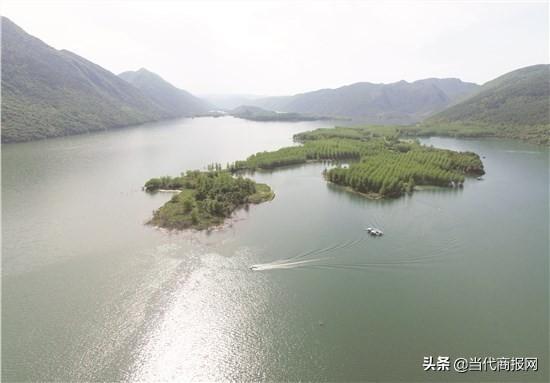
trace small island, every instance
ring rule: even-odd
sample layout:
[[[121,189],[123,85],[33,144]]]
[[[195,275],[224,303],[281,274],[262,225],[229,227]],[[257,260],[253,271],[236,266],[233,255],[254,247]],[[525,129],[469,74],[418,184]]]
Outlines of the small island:
[[[163,228],[180,230],[187,229],[203,230],[223,224],[226,218],[231,216],[233,212],[250,204],[257,204],[274,199],[274,193],[268,185],[257,183],[247,178],[233,176],[229,171],[221,169],[221,164],[210,166],[209,171],[190,171],[177,177],[169,177],[153,178],[146,182],[144,189],[149,192],[155,192],[161,190],[169,190],[177,192],[172,198],[154,213],[152,219],[147,223]]]
[[[241,176],[242,172],[251,172],[313,162],[326,162],[328,167],[323,171],[324,178],[330,183],[342,186],[349,190],[373,199],[396,198],[424,187],[462,188],[466,176],[478,177],[485,174],[482,161],[477,154],[470,152],[459,152],[422,145],[417,139],[401,139],[400,128],[383,126],[319,129],[294,135],[294,140],[299,144],[274,151],[257,153],[244,160],[228,164],[224,170],[220,164],[210,165],[207,171],[189,171],[177,177],[153,178],[146,182],[144,189],[149,192],[166,190],[178,192],[166,204],[156,211],[149,223],[161,227],[171,229],[207,229],[221,224],[237,210],[250,204],[257,204],[274,199],[274,194],[269,186]]]
[[[280,112],[269,110],[254,106],[244,105],[232,110],[229,114],[237,118],[263,122],[274,121],[296,122],[307,121],[330,120],[335,118],[323,116],[310,115],[306,114],[291,112]]]

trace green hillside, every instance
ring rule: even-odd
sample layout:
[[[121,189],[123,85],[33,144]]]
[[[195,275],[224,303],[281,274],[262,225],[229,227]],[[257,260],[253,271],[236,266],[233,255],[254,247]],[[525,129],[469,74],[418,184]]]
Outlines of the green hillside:
[[[167,118],[168,114],[150,100],[137,89],[107,70],[73,53],[63,50],[56,50],[38,39],[28,34],[7,18],[2,17],[2,142],[11,142],[22,141],[102,130],[147,122]]]
[[[137,71],[129,71],[119,74],[120,77],[140,90],[148,97],[173,117],[190,116],[207,112],[213,108],[210,104],[196,97],[184,90],[177,88],[158,75],[143,68]]]
[[[535,65],[516,70],[499,77],[485,84],[472,96],[427,119],[421,126],[414,129],[420,134],[432,134],[462,136],[494,136],[525,139],[534,142],[547,143],[549,138],[550,116],[550,65]]]

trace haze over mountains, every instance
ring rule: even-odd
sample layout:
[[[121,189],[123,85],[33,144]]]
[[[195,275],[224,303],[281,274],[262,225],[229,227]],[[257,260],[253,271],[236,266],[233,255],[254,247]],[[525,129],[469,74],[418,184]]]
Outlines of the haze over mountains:
[[[174,86],[158,75],[145,69],[123,72],[119,76],[69,51],[55,49],[27,33],[7,18],[2,17],[2,142],[13,142],[97,131],[172,118],[200,115],[217,108],[229,110],[244,105],[263,108],[261,120],[281,119],[275,112],[283,112],[293,121],[323,117],[352,118],[351,124],[363,123],[408,125],[423,122],[415,130],[425,133],[457,135],[492,135],[548,142],[550,84],[549,65],[535,65],[511,72],[481,86],[454,78],[439,79],[431,78],[411,82],[401,81],[389,84],[377,84],[361,82],[334,89],[323,89],[290,96],[257,98],[251,95],[218,95],[202,99]],[[454,127],[468,125],[467,129]]]
[[[350,117],[362,122],[380,124],[408,124],[420,121],[430,115],[443,109],[452,103],[470,94],[479,88],[479,85],[462,81],[458,79],[441,79],[431,78],[417,81],[411,83],[404,81],[388,84],[376,84],[365,82],[356,83],[335,89],[324,89],[292,96],[274,97],[252,100],[249,104],[272,110],[338,117]]]
[[[241,106],[251,105],[253,101],[267,96],[250,95],[230,94],[225,95],[223,94],[215,95],[211,94],[202,96],[202,98],[219,109],[229,111]]]

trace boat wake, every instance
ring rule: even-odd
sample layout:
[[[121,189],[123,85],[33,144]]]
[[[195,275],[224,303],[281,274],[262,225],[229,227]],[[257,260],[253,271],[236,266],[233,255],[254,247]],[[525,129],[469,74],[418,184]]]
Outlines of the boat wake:
[[[261,271],[281,269],[289,269],[301,267],[317,262],[327,260],[333,257],[328,257],[328,256],[317,258],[309,259],[309,257],[314,257],[323,254],[329,253],[340,250],[348,249],[357,245],[365,240],[366,236],[364,235],[358,238],[319,249],[312,250],[307,252],[295,255],[295,256],[261,264],[256,264],[249,266],[249,269],[255,271]]]
[[[261,271],[279,269],[289,269],[304,265],[309,263],[316,262],[323,258],[319,258],[317,259],[313,259],[300,261],[281,263],[274,263],[276,262],[271,263],[251,265],[249,268],[254,271]]]
[[[390,269],[408,267],[443,261],[449,257],[459,253],[460,243],[459,238],[449,232],[449,236],[434,242],[432,251],[421,256],[409,257],[410,247],[415,245],[409,242],[398,245],[387,252],[385,259],[380,259],[373,254],[362,261],[345,263],[346,256],[341,257],[335,252],[344,251],[359,246],[363,241],[367,240],[372,236],[378,236],[372,234],[372,230],[379,230],[371,227],[370,233],[367,228],[363,235],[358,238],[334,244],[329,246],[300,253],[293,256],[265,263],[249,265],[248,269],[254,271],[263,271],[297,269],[306,270],[322,269],[366,271],[374,269],[385,268]],[[425,204],[431,208],[436,209],[442,214],[450,214],[439,206]],[[420,237],[428,239],[429,232],[421,230]],[[378,228],[382,226],[374,222]]]

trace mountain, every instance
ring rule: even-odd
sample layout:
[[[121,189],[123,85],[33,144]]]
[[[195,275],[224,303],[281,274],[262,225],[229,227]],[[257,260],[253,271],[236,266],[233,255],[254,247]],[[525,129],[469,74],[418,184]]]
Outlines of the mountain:
[[[501,125],[525,125],[529,126],[546,125],[550,123],[549,109],[550,91],[550,65],[535,65],[516,70],[508,73],[484,84],[475,94],[461,102],[431,117],[427,122],[432,123],[452,123],[456,122]]]
[[[158,75],[143,68],[136,71],[128,71],[120,74],[118,76],[143,92],[148,97],[164,110],[168,112],[173,117],[190,116],[207,112],[213,108],[213,106],[184,90],[177,88]]]
[[[232,110],[240,106],[244,105],[248,105],[254,100],[256,100],[265,96],[250,95],[228,94],[210,94],[201,96],[201,98],[215,106],[223,110],[228,111]]]
[[[463,82],[458,79],[442,79],[430,78],[409,83],[404,81],[388,84],[376,84],[365,82],[357,83],[335,89],[324,89],[292,96],[271,97],[254,100],[249,104],[272,110],[338,117],[349,117],[362,122],[381,124],[408,124],[417,122],[436,112],[440,111],[455,101],[468,95],[475,91],[479,86],[472,83]]]
[[[139,90],[105,69],[75,54],[65,50],[56,50],[38,39],[28,34],[9,19],[2,17],[1,21],[2,39],[2,83],[2,142],[10,142],[21,141],[101,130],[148,122],[170,117],[168,113],[156,105]]]
[[[408,133],[422,135],[442,135],[462,137],[473,137],[490,136],[525,140],[540,144],[550,144],[550,65],[545,64],[526,67],[510,72],[484,84],[478,91],[468,98],[429,118],[420,125],[408,129]]]

